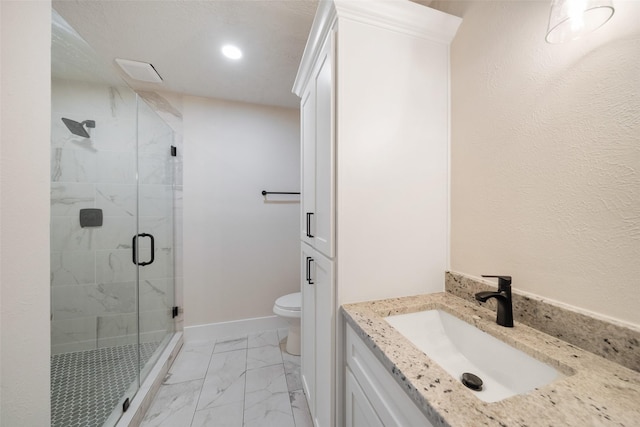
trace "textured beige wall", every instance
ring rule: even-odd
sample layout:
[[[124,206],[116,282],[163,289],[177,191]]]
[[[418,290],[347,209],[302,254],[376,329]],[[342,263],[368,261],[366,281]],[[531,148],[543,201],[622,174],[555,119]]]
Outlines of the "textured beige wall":
[[[50,181],[49,173],[50,157],[51,5],[49,1],[13,1],[1,0],[0,5],[0,110],[0,242],[0,425],[4,427],[19,426],[48,426],[50,422],[50,320],[49,291],[50,277],[49,235]]]
[[[640,326],[640,19],[640,1],[616,1],[616,13],[610,22],[587,38],[562,45],[549,45],[544,42],[550,2],[519,1],[463,2],[435,2],[432,7],[463,17],[463,22],[452,46],[452,190],[451,269],[476,276],[483,274],[512,274],[514,288]]]

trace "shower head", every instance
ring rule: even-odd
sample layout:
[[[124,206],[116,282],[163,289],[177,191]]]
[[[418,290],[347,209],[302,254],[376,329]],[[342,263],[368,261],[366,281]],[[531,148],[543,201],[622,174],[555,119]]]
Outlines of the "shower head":
[[[90,128],[95,128],[95,120],[86,120],[81,123],[75,121],[67,118],[62,118],[62,121],[73,134],[86,138],[91,138],[85,127]]]

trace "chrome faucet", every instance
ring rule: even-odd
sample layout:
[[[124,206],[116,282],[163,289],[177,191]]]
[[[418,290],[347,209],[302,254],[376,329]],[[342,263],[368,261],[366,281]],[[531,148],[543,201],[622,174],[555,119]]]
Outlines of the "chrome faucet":
[[[485,278],[499,278],[498,292],[488,291],[479,292],[475,294],[476,301],[485,302],[491,298],[495,298],[497,301],[497,315],[496,324],[506,327],[514,327],[512,305],[511,284],[512,280],[511,276],[481,275]]]

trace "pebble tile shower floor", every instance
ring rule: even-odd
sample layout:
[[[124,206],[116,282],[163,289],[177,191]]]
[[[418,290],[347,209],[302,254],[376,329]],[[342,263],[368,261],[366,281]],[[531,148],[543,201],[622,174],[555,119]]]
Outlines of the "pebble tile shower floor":
[[[137,353],[137,344],[54,355],[51,359],[51,399],[52,427],[101,427],[137,376],[138,369]],[[160,343],[145,343],[140,345],[141,367],[147,362],[158,347]]]

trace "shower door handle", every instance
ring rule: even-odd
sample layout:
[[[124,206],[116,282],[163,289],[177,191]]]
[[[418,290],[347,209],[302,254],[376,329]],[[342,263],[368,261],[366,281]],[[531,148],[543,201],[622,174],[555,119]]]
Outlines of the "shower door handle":
[[[144,266],[152,264],[154,262],[155,252],[155,243],[154,236],[150,234],[146,233],[139,233],[141,234],[134,235],[132,241],[132,259],[133,263],[140,266]],[[145,262],[138,262],[137,255],[137,237],[150,237],[151,246],[150,251],[151,249],[151,257],[149,261]]]

